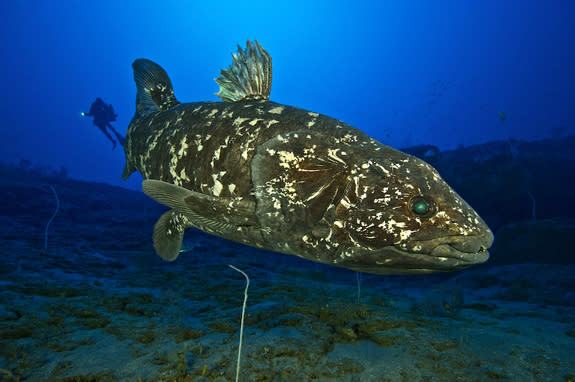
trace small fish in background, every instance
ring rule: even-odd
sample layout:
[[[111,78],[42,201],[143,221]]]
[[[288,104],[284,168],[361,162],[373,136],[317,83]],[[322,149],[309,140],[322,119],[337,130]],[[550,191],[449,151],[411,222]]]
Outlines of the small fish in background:
[[[425,161],[382,144],[346,123],[318,113],[269,101],[272,67],[270,54],[257,42],[248,41],[246,50],[239,48],[233,55],[233,64],[216,79],[221,89],[217,94],[223,102],[180,103],[175,97],[171,81],[162,67],[146,58],[133,62],[134,78],[137,86],[136,111],[128,129],[125,144],[126,164],[122,179],[126,179],[136,170],[145,178],[142,185],[145,194],[170,208],[156,223],[153,235],[155,251],[165,260],[174,261],[179,255],[185,230],[191,227],[244,244],[358,271],[379,274],[399,273],[403,274],[458,270],[487,260],[494,236],[487,225],[467,203],[445,183],[435,169]]]
[[[498,114],[502,122],[505,122],[506,118],[505,114],[501,111],[499,111]]]

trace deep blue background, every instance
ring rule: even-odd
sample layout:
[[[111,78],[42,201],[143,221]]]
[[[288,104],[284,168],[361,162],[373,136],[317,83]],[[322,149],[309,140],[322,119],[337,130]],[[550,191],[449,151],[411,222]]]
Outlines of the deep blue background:
[[[134,112],[135,92],[130,63],[141,56],[157,61],[169,72],[179,101],[216,100],[217,85],[212,79],[231,63],[230,53],[249,38],[258,40],[273,56],[274,70],[272,100],[305,108],[341,119],[394,147],[428,143],[447,148],[512,137],[528,139],[575,132],[575,93],[575,1],[528,1],[524,0],[440,1],[210,1],[23,1],[13,0],[0,3],[1,94],[0,111],[0,160],[18,162],[22,157],[40,165],[66,167],[72,177],[140,188],[137,174],[126,183],[120,180],[125,158],[120,147],[111,152],[111,144],[89,119],[80,116],[97,96],[114,105],[119,116],[115,126],[123,134]],[[498,112],[504,111],[507,121],[501,121]]]

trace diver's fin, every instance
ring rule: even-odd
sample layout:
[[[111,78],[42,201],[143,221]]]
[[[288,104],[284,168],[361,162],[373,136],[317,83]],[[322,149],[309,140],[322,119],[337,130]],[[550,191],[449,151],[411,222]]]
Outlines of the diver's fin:
[[[220,198],[195,192],[176,185],[158,180],[145,179],[142,184],[143,190],[146,195],[182,214],[188,221],[190,226],[212,233],[220,234],[236,232],[240,226],[252,226],[258,224],[254,215],[255,203],[246,201],[241,198],[234,198],[226,197]]]
[[[172,261],[176,259],[180,252],[185,230],[187,228],[185,216],[172,210],[169,210],[162,215],[156,223],[154,227],[153,237],[154,247],[159,256],[168,261]]]
[[[268,52],[261,47],[256,39],[254,47],[248,39],[246,51],[238,46],[238,52],[232,54],[233,60],[233,64],[227,69],[221,69],[221,77],[214,79],[220,87],[219,92],[215,94],[224,101],[233,102],[247,100],[268,100],[271,92],[272,76],[272,62],[271,57]]]
[[[157,64],[150,60],[144,59],[138,59],[133,62],[132,66],[134,71],[134,78],[137,88],[136,106],[137,113],[144,114],[155,111],[168,109],[179,104],[175,96],[171,82],[165,70]]]
[[[125,138],[115,130],[115,129],[109,122],[107,125],[116,137],[116,138],[122,147],[124,146],[124,144]]]

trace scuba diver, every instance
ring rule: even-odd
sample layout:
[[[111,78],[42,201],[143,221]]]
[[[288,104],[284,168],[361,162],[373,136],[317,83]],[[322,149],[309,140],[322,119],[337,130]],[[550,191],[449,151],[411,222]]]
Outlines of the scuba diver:
[[[117,114],[115,114],[114,109],[112,105],[104,103],[102,99],[98,97],[91,105],[89,113],[82,113],[83,116],[93,116],[93,124],[97,126],[113,143],[113,149],[115,148],[117,143],[107,130],[108,127],[112,131],[120,145],[124,146],[124,137],[118,133],[110,123],[111,122],[116,120]]]

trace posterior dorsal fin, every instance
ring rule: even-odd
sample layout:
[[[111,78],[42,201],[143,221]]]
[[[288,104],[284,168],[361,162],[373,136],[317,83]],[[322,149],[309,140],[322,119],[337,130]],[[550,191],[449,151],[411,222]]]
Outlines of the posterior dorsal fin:
[[[220,87],[219,92],[215,94],[224,101],[230,102],[234,102],[246,100],[268,100],[271,91],[272,75],[272,62],[271,57],[268,52],[261,47],[257,40],[254,40],[255,46],[248,39],[247,46],[245,51],[238,45],[238,52],[232,54],[233,60],[233,64],[227,69],[221,69],[221,77],[214,79]]]
[[[172,85],[169,77],[163,68],[151,60],[143,59],[138,59],[133,62],[134,78],[138,91],[136,100],[137,106],[137,112],[145,114],[151,112],[161,110],[167,110],[174,106],[180,104],[175,97]]]

